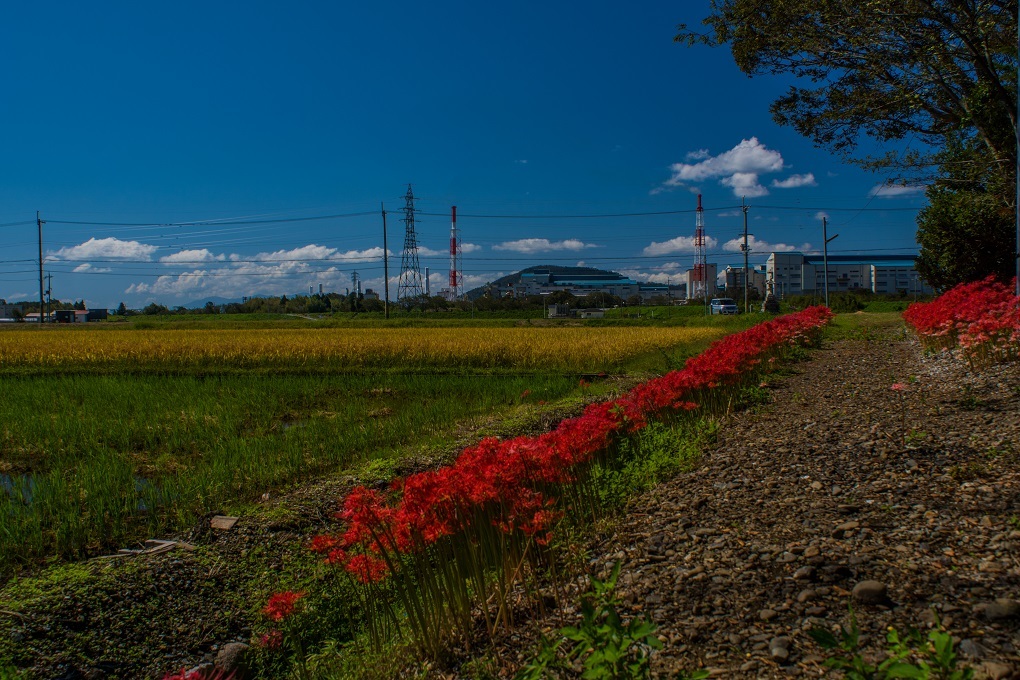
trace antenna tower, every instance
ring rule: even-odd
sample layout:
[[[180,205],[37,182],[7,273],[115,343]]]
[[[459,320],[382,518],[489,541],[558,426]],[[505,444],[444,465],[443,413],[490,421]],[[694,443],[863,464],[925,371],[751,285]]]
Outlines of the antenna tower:
[[[697,194],[696,227],[694,240],[695,252],[695,259],[692,280],[693,292],[688,295],[691,299],[706,297],[707,285],[706,278],[707,270],[705,246],[704,219],[701,194]]]
[[[456,206],[451,206],[451,215],[450,252],[450,266],[449,279],[450,301],[458,301],[463,295],[462,251],[459,231],[457,227],[456,210]]]
[[[423,283],[419,265],[418,248],[415,231],[415,215],[414,198],[412,188],[409,183],[405,198],[405,206],[402,210],[404,214],[403,220],[405,224],[405,237],[402,256],[401,271],[398,282],[398,299],[405,300],[410,303],[424,295]]]

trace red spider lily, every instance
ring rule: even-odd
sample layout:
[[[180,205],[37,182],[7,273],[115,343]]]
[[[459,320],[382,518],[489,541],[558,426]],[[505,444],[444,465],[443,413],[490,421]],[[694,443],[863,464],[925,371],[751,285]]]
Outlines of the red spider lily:
[[[283,633],[279,630],[273,630],[260,636],[258,643],[260,646],[268,650],[274,651],[278,650],[282,647],[284,639]]]
[[[313,552],[327,554],[329,553],[340,545],[340,541],[337,537],[329,535],[318,535],[313,538],[309,548]]]
[[[989,277],[983,280],[959,285],[928,303],[914,303],[903,313],[904,319],[912,326],[925,346],[934,349],[959,349],[963,356],[972,362],[1006,361],[1014,359],[1020,354],[1020,300],[1013,293],[1014,288]]]
[[[346,566],[347,571],[354,575],[360,581],[365,584],[374,583],[380,581],[386,577],[388,570],[386,563],[382,560],[365,555],[359,555],[350,559]]]
[[[270,620],[277,621],[281,621],[290,616],[295,612],[295,606],[298,601],[305,596],[305,592],[285,591],[272,595],[269,599],[267,604],[262,611]]]
[[[190,670],[183,669],[177,673],[168,674],[164,675],[162,680],[232,680],[235,676],[234,672],[227,672],[218,668],[211,669],[213,670],[205,671],[200,669]]]
[[[906,385],[902,383],[895,383],[891,385],[891,389],[894,391],[903,391],[906,387]]]
[[[327,554],[330,564],[340,564],[366,584],[385,578],[389,570],[383,556],[414,551],[447,537],[470,530],[475,518],[484,517],[506,534],[518,532],[542,545],[550,540],[552,527],[562,517],[556,489],[576,481],[580,470],[598,453],[608,449],[616,437],[642,429],[652,416],[700,408],[694,397],[718,385],[735,384],[784,346],[802,341],[832,318],[831,310],[815,306],[795,314],[777,318],[713,343],[704,353],[689,360],[683,369],[643,383],[614,401],[590,404],[580,417],[562,420],[554,430],[535,437],[519,437],[508,440],[487,438],[464,450],[452,466],[413,475],[391,486],[392,502],[382,493],[361,487],[350,492],[339,515],[348,525],[342,538],[318,537],[312,543],[313,550]],[[353,558],[346,550],[356,550]]]

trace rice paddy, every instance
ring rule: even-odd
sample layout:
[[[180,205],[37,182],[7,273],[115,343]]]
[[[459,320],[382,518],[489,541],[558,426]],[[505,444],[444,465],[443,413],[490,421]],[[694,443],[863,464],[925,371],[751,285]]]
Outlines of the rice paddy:
[[[603,371],[618,373],[649,356],[689,355],[723,333],[722,328],[640,327],[490,328],[359,328],[128,330],[101,328],[8,329],[0,333],[0,573],[47,556],[75,557],[111,550],[194,522],[203,513],[228,511],[265,493],[370,459],[391,456],[404,447],[442,446],[466,420],[562,400],[579,390],[579,375]]]

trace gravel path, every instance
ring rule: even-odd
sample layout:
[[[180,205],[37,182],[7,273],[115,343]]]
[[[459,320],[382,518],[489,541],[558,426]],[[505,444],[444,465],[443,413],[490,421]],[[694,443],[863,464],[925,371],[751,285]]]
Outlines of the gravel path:
[[[697,468],[641,497],[596,560],[604,565],[623,559],[619,590],[631,614],[647,614],[657,623],[665,649],[657,654],[652,669],[664,677],[701,667],[725,677],[781,677],[825,675],[820,648],[806,635],[809,629],[847,623],[852,599],[867,657],[884,649],[886,627],[928,629],[937,617],[960,644],[961,657],[983,677],[1020,677],[1020,474],[1020,372],[1016,366],[993,368],[975,376],[950,357],[924,357],[915,342],[900,338],[829,343],[789,375],[770,382],[772,403],[726,420],[716,447],[705,455]]]

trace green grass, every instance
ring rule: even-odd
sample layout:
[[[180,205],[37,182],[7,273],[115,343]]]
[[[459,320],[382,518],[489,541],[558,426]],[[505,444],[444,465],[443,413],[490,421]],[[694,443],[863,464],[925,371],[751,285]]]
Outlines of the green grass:
[[[411,443],[421,446],[451,436],[459,422],[526,404],[557,400],[579,388],[576,377],[555,375],[465,377],[416,375],[306,376],[75,376],[24,377],[4,380],[5,398],[0,404],[0,472],[6,473],[10,492],[0,494],[0,569],[9,569],[15,562],[52,554],[72,556],[121,547],[131,538],[185,524],[202,513],[221,510],[241,500],[369,458],[386,456]]]

